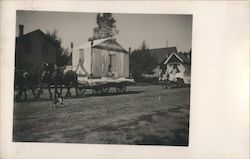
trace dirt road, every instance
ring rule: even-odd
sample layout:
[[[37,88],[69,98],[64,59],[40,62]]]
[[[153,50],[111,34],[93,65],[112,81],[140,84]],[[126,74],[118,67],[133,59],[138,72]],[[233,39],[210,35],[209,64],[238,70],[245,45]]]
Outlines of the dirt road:
[[[14,128],[13,141],[26,141],[68,143],[80,143],[103,144],[134,144],[157,145],[188,145],[188,139],[189,116],[190,100],[190,88],[170,89],[163,89],[159,86],[149,85],[151,86],[132,86],[127,89],[127,93],[118,95],[113,92],[105,96],[96,96],[86,95],[79,98],[75,98],[65,99],[63,105],[58,105],[56,109],[52,110],[49,107],[50,102],[47,100],[24,102],[14,104]]]

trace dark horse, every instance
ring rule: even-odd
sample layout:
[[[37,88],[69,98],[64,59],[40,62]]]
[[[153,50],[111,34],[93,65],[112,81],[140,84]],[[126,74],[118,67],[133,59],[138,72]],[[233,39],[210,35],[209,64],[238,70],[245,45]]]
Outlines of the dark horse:
[[[65,96],[71,96],[70,90],[72,86],[75,87],[76,91],[76,95],[78,96],[78,92],[77,89],[78,85],[77,80],[77,76],[75,72],[70,70],[66,71],[65,71],[64,67],[57,67],[55,64],[44,62],[42,66],[42,71],[41,78],[40,80],[41,84],[39,92],[39,97],[41,92],[42,94],[42,84],[46,84],[48,88],[50,94],[50,98],[52,101],[52,99],[54,100],[57,97],[62,97],[62,93],[63,85],[67,88],[67,92]],[[51,88],[52,85],[54,85],[54,89],[55,89],[54,99],[52,95]],[[60,91],[58,89],[59,87]]]
[[[16,94],[15,98],[17,102],[21,100],[21,99],[23,92],[25,96],[25,100],[27,99],[27,95],[26,91],[29,90],[31,90],[33,94],[34,98],[35,101],[37,98],[35,91],[36,87],[37,88],[39,80],[39,76],[38,69],[35,67],[30,68],[32,69],[27,70],[23,70],[15,69],[14,85],[16,90],[17,90],[17,94]]]

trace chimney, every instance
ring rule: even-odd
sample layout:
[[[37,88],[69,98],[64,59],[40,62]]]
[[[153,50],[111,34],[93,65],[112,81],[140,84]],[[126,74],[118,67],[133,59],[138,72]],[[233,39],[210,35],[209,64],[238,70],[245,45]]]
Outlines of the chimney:
[[[72,41],[70,44],[71,52],[72,55],[74,45]]]
[[[24,25],[19,25],[19,37],[23,35],[23,33]]]
[[[131,47],[129,47],[128,52],[129,50],[129,55],[131,52]]]

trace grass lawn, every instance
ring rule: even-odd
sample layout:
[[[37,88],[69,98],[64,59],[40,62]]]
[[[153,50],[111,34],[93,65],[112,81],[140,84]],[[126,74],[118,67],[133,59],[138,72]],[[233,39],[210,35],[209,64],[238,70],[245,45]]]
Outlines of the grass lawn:
[[[188,145],[189,123],[190,95],[190,88],[167,89],[163,89],[159,86],[155,85],[147,86],[132,86],[127,88],[127,94],[116,94],[114,88],[107,96],[92,96],[89,92],[81,97],[64,99],[64,105],[57,105],[57,109],[50,110],[47,89],[40,101],[31,101],[16,103],[14,105],[14,120],[13,141],[20,142],[24,141],[45,142],[68,143],[110,144],[167,145]],[[32,99],[32,94],[28,96]]]

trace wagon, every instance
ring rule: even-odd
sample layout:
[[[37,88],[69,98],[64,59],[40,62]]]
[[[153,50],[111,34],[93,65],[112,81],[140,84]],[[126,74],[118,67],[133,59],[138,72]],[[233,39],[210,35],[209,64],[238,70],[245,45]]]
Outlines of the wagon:
[[[175,88],[183,87],[188,86],[184,83],[183,79],[179,78],[178,78],[174,81],[172,81],[168,79],[164,80],[160,80],[159,83],[161,84],[162,88],[168,88],[166,89]]]
[[[115,88],[118,93],[123,93],[126,91],[126,87],[134,84],[134,80],[129,78],[129,52],[120,45],[115,39],[109,38],[104,39],[92,40],[77,47],[73,49],[72,58],[72,70],[75,71],[78,76],[78,80],[77,78],[79,89],[81,94],[85,93],[86,89],[91,89],[94,94],[105,94],[109,92],[110,88]]]
[[[112,78],[102,77],[94,79],[93,78],[83,77],[78,77],[78,87],[80,91],[81,92],[79,93],[83,95],[86,91],[88,89],[92,90],[92,93],[95,94],[99,94],[103,95],[108,93],[110,89],[111,88],[115,88],[116,92],[120,94],[121,92],[121,94],[125,93],[127,86],[130,86],[135,84],[134,79],[122,78]]]
[[[168,76],[164,76],[159,78],[159,82],[162,87],[162,88],[166,88],[168,89],[172,88],[176,88],[188,86],[189,85],[185,83],[183,78],[179,77],[171,78]]]

